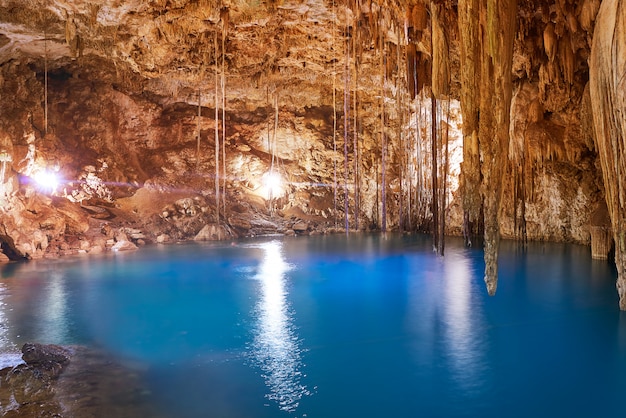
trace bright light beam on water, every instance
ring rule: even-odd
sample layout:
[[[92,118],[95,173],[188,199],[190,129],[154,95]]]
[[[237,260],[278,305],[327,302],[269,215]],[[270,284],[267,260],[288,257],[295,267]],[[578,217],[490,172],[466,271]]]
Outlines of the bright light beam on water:
[[[287,293],[285,289],[285,273],[290,270],[291,266],[285,262],[282,253],[282,243],[277,241],[264,243],[259,246],[264,252],[264,258],[255,277],[260,283],[260,299],[256,307],[256,314],[258,323],[254,330],[254,336],[252,346],[252,355],[256,363],[261,369],[269,392],[265,397],[277,403],[280,409],[289,412],[294,412],[297,408],[302,397],[309,394],[306,386],[301,383],[303,366],[301,356],[300,341],[295,331],[292,319],[293,314],[286,299]]]

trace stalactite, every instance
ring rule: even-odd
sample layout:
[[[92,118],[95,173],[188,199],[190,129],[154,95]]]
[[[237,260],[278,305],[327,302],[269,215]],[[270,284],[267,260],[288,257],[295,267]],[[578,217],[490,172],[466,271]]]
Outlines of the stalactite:
[[[480,44],[479,32],[480,16],[479,0],[458,0],[458,12],[460,36],[460,67],[461,89],[460,94],[463,125],[463,162],[461,168],[461,182],[460,187],[462,196],[464,213],[463,234],[467,245],[471,245],[472,232],[470,228],[471,223],[477,221],[481,215],[482,200],[480,190],[480,163],[478,137],[479,111]]]
[[[381,83],[381,113],[380,117],[381,123],[381,188],[382,214],[381,231],[386,233],[387,227],[386,188],[386,146],[387,148],[385,130],[385,85],[386,79],[385,62],[384,43],[383,32],[381,29],[380,34],[380,61]]]
[[[439,214],[438,199],[437,164],[438,149],[437,144],[437,100],[433,92],[431,95],[431,116],[432,120],[431,125],[431,176],[432,198],[431,202],[432,208],[432,218],[433,250],[439,252]]]
[[[359,229],[360,205],[359,198],[359,168],[358,163],[359,159],[358,140],[358,79],[358,67],[357,46],[360,41],[360,32],[358,26],[358,13],[356,13],[352,42],[353,48],[354,78],[353,109],[353,158],[354,196],[354,206],[355,230],[358,231]],[[357,0],[355,9],[360,10],[360,0]]]
[[[333,186],[333,203],[334,223],[334,227],[338,228],[337,205],[337,148],[336,140],[337,132],[337,119],[336,96],[336,60],[333,58],[333,125],[333,179],[334,177]],[[335,46],[336,20],[336,13],[335,2],[333,0],[332,7],[333,24],[332,37],[332,48],[334,52]]]
[[[449,94],[450,77],[449,62],[449,51],[447,39],[443,25],[440,19],[440,14],[439,7],[433,2],[431,2],[431,15],[432,33],[431,37],[432,43],[432,86],[433,94],[439,99],[441,99]]]
[[[500,234],[499,219],[502,185],[508,154],[510,109],[512,94],[512,78],[511,74],[517,11],[517,0],[489,0],[481,8],[481,22],[483,38],[480,43],[482,47],[481,54],[480,99],[479,145],[482,158],[481,171],[483,181],[482,188],[484,203],[485,246],[484,250],[485,264],[485,281],[489,295],[494,295],[497,289],[498,273],[498,257]]]
[[[274,98],[274,125],[272,141],[271,150],[271,159],[269,175],[274,176],[276,160],[276,150],[277,134],[279,122],[279,103],[278,90],[276,90]],[[274,197],[270,188],[269,203],[270,201],[270,212],[273,216],[274,208]]]
[[[450,98],[446,102],[445,134],[441,135],[444,146],[442,151],[443,165],[441,199],[440,235],[439,244],[439,251],[440,255],[444,256],[445,244],[446,222],[446,218],[448,203],[447,199],[448,197],[448,192],[447,188],[449,169],[449,137],[450,115]]]
[[[349,91],[350,87],[350,51],[349,45],[350,36],[346,27],[345,54],[344,83],[344,227],[347,234],[349,231],[349,204],[348,181],[349,174],[348,171],[348,143],[349,123],[350,119],[349,115],[350,97]]]
[[[439,255],[443,255],[445,243],[445,216],[447,156],[444,152],[444,140],[447,148],[447,138],[440,132],[442,107],[437,105],[438,100],[445,100],[449,104],[448,100],[450,81],[449,56],[450,55],[446,32],[443,23],[440,18],[440,7],[432,1],[430,5],[431,17],[432,67],[432,139],[433,165],[432,169],[433,205],[433,229],[435,249]],[[446,118],[446,127],[449,122]],[[446,115],[449,116],[449,109]]]
[[[520,215],[519,236],[519,240],[525,245],[527,242],[526,212],[526,162],[523,158],[521,165],[520,193]]]
[[[397,136],[399,155],[399,162],[400,167],[399,172],[400,194],[398,199],[399,205],[399,209],[398,226],[401,232],[404,230],[404,185],[405,176],[404,171],[406,167],[405,164],[405,159],[403,135],[402,129],[404,121],[403,120],[403,116],[401,99],[402,95],[400,87],[400,79],[401,75],[400,68],[400,42],[398,42],[396,46],[396,60],[397,64],[396,85],[396,95],[397,117],[398,118],[397,125]]]
[[[267,133],[267,148],[269,154],[271,151],[271,136],[272,120],[268,118]],[[269,85],[266,85],[266,105],[269,106],[271,105],[270,102]]]
[[[216,222],[219,226],[220,220],[220,185],[219,181],[220,167],[219,160],[220,152],[219,129],[219,93],[218,84],[219,86],[218,62],[217,58],[218,54],[218,38],[217,31],[215,31],[214,36],[215,78],[215,192],[216,214]]]
[[[197,128],[197,135],[196,158],[196,172],[200,172],[200,155],[201,133],[201,91],[198,87],[198,105]]]
[[[222,27],[222,31],[221,66],[221,82],[222,116],[222,192],[223,213],[226,217],[226,181],[227,177],[226,154],[226,128],[225,105],[225,91],[226,87],[225,64],[225,40],[228,24],[228,8],[223,8],[221,13]]]
[[[48,132],[48,58],[47,35],[47,28],[44,28],[44,133],[47,134]]]
[[[412,220],[411,222],[412,211],[413,179],[414,179],[412,159],[412,151],[413,147],[412,138],[412,131],[410,128],[412,117],[410,102],[408,99],[405,104],[403,101],[401,108],[403,113],[403,120],[406,124],[407,130],[405,136],[404,145],[405,167],[405,178],[404,176],[406,195],[406,200],[405,221],[404,225],[406,230],[412,231]],[[409,81],[410,76],[407,72],[408,68],[405,66],[404,72],[405,82],[405,88],[407,89],[408,97],[410,100]],[[404,54],[404,59],[407,59],[406,50]],[[405,126],[403,122],[403,132]]]
[[[425,212],[424,203],[424,193],[426,185],[424,179],[423,161],[424,155],[422,148],[422,142],[420,132],[420,123],[422,111],[422,105],[421,107],[423,93],[415,98],[416,108],[415,114],[416,150],[416,171],[417,177],[416,198],[416,229],[423,225],[423,217]],[[416,74],[415,77],[417,79]]]

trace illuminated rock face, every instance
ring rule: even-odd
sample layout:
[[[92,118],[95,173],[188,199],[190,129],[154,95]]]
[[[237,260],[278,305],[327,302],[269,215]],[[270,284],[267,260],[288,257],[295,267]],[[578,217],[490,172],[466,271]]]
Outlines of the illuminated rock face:
[[[0,0],[0,238],[4,254],[14,258],[104,251],[125,240],[137,244],[194,238],[209,224],[226,238],[271,233],[323,233],[343,229],[347,196],[349,228],[380,229],[384,218],[388,229],[429,230],[432,222],[432,131],[437,133],[439,191],[447,168],[445,223],[447,233],[485,232],[491,277],[496,275],[498,237],[590,243],[589,219],[607,195],[612,222],[618,225],[625,212],[606,178],[616,157],[593,133],[603,121],[595,113],[624,112],[617,85],[612,110],[602,106],[603,77],[593,77],[594,65],[605,65],[591,53],[592,38],[600,46],[605,38],[593,33],[601,0],[489,2],[471,0],[447,2],[326,2],[319,0],[270,2],[165,0],[120,2]],[[30,180],[45,172],[56,174],[60,180],[52,197]],[[435,84],[437,122],[432,130],[431,84]],[[270,193],[267,178],[277,172],[280,190]],[[606,126],[602,138],[612,138],[618,128]],[[622,10],[618,2],[605,0],[602,5]],[[497,28],[508,15],[516,24]]]
[[[594,121],[596,143],[602,167],[606,200],[612,227],[615,244],[615,258],[618,274],[617,287],[620,298],[620,308],[626,311],[626,101],[626,2],[617,0],[605,0],[600,7],[590,60],[590,90]]]

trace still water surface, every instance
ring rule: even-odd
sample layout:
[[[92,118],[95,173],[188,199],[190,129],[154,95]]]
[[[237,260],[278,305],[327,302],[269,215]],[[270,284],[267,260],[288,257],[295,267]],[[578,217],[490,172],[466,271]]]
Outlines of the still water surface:
[[[99,347],[130,366],[140,377],[151,401],[168,417],[310,417],[555,417],[623,416],[622,404],[626,391],[626,316],[617,309],[614,271],[608,262],[590,260],[588,247],[552,244],[530,244],[524,252],[511,243],[502,243],[499,290],[495,297],[487,296],[482,279],[484,266],[481,249],[464,248],[460,240],[448,240],[445,258],[432,254],[430,239],[424,236],[378,235],[270,238],[225,244],[155,246],[131,253],[0,267],[0,352],[12,353],[26,341]]]

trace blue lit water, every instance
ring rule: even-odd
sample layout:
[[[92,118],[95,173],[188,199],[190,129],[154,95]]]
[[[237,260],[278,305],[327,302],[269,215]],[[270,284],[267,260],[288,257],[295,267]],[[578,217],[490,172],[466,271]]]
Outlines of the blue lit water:
[[[0,267],[0,345],[3,352],[13,352],[25,341],[94,346],[105,350],[135,369],[159,410],[172,417],[312,417],[556,417],[623,416],[623,401],[626,391],[626,315],[618,311],[614,269],[605,261],[591,261],[588,247],[552,244],[530,244],[525,252],[504,241],[497,296],[487,296],[482,279],[484,265],[481,250],[464,248],[459,240],[448,239],[445,258],[432,254],[430,237],[390,235],[272,238],[224,244],[154,246],[132,253]]]

